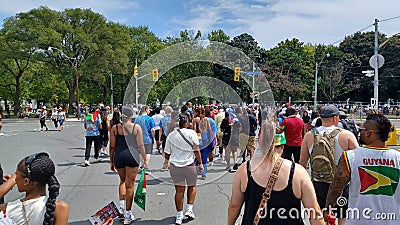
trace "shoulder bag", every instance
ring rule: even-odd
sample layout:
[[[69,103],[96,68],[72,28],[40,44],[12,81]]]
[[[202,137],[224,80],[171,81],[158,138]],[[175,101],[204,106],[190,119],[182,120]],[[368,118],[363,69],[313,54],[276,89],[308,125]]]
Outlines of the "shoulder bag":
[[[274,186],[275,183],[278,178],[278,174],[281,166],[284,160],[282,159],[284,158],[279,157],[277,161],[275,163],[271,174],[269,177],[265,192],[263,194],[262,199],[260,203],[259,207],[256,213],[254,220],[253,225],[258,225],[260,218],[260,216],[266,205],[270,197],[270,195]]]

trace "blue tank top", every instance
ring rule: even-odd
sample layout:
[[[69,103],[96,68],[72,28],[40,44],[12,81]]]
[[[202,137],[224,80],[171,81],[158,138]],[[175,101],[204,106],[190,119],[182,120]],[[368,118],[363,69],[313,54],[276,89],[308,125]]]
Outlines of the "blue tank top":
[[[272,190],[270,198],[267,203],[267,212],[266,217],[259,220],[259,225],[265,224],[280,225],[304,225],[303,221],[301,217],[301,201],[295,197],[292,187],[292,183],[295,165],[293,161],[291,168],[287,187],[280,191],[276,191]],[[264,192],[266,188],[259,185],[255,182],[251,174],[250,161],[247,161],[247,170],[248,182],[244,196],[245,206],[244,213],[242,221],[242,225],[252,225]],[[290,214],[291,215],[296,215],[296,213],[291,212],[291,210],[299,213],[299,218],[291,218]],[[284,213],[277,213],[280,208],[283,211],[284,208]]]

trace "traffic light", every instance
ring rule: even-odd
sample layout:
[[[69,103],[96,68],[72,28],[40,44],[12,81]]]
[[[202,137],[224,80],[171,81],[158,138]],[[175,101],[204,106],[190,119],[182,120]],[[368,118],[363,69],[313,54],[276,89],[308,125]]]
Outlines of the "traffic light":
[[[137,78],[138,74],[138,68],[135,64],[134,69],[134,73],[133,74],[134,78]]]
[[[234,81],[238,81],[236,82],[240,81],[240,67],[234,67]]]
[[[158,69],[154,69],[153,71],[152,69],[152,80],[153,82],[157,82],[158,80]]]

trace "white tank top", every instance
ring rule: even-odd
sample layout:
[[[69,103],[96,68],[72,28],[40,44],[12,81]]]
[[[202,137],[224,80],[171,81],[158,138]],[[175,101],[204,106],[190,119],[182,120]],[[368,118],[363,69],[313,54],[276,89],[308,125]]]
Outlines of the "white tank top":
[[[343,150],[338,141],[340,133],[335,137],[335,145],[334,156],[336,164],[337,165],[342,154]],[[324,135],[322,134],[326,133],[330,134],[333,130],[337,129],[337,127],[325,127],[321,126],[316,128],[317,129],[319,134]],[[311,155],[313,149],[313,145],[311,145],[311,147],[309,149],[309,154]],[[313,133],[313,130],[312,131]]]
[[[38,225],[43,224],[46,207],[45,205],[47,200],[47,196],[42,196],[42,197],[34,199],[27,200],[23,202],[19,199],[8,203],[6,209],[6,216],[11,219],[17,224],[25,225],[29,224],[30,225]],[[27,219],[28,223],[26,223],[25,218]]]
[[[400,191],[398,186],[400,173],[400,152],[386,148],[359,148],[343,152],[344,159],[351,176],[348,204],[349,210],[358,210],[360,218],[356,218],[356,213],[349,214],[346,225],[364,225],[368,224],[381,225],[396,225],[400,224]]]

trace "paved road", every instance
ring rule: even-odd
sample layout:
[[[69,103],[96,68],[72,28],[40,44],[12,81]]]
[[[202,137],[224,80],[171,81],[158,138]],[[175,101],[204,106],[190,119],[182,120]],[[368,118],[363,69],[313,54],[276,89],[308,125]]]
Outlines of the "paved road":
[[[99,163],[94,164],[86,168],[82,166],[84,155],[84,131],[80,122],[67,122],[67,126],[64,132],[52,131],[40,132],[38,120],[30,120],[22,122],[3,122],[3,128],[0,132],[0,142],[1,164],[6,173],[13,173],[18,162],[24,157],[33,153],[43,151],[48,152],[56,165],[56,175],[61,185],[60,199],[64,200],[70,204],[69,224],[79,225],[84,224],[90,224],[87,218],[99,209],[111,201],[118,202],[118,177],[117,173],[110,171],[108,157]],[[233,174],[224,172],[225,166],[218,160],[210,171],[206,181],[199,180],[196,202],[194,208],[196,216],[195,220],[188,222],[188,224],[226,224],[227,216],[227,208],[231,191],[231,186]],[[169,172],[161,172],[162,159],[161,155],[153,155],[150,165],[150,171],[154,174],[147,177],[147,207],[145,212],[135,205],[132,210],[137,220],[132,224],[174,224],[176,213],[173,200],[174,188],[171,184]],[[6,197],[6,201],[14,200],[23,196],[15,187]],[[52,128],[52,124],[47,122],[48,126]]]
[[[102,162],[93,164],[86,168],[82,166],[84,155],[84,130],[81,123],[76,121],[67,121],[65,131],[61,132],[55,131],[40,132],[38,120],[4,120],[3,128],[0,132],[0,161],[5,172],[14,173],[17,163],[26,156],[36,152],[44,151],[49,153],[56,165],[56,175],[61,184],[61,192],[59,198],[64,200],[70,204],[69,224],[77,225],[90,224],[87,218],[99,209],[111,201],[118,202],[118,174],[109,170],[109,161],[106,157]],[[224,170],[225,165],[218,159],[210,170],[206,181],[199,180],[196,202],[194,208],[196,215],[196,219],[186,224],[226,224],[228,204],[231,192],[231,185],[234,174],[228,173]],[[161,155],[152,155],[150,170],[153,175],[147,177],[147,207],[145,212],[136,206],[133,207],[133,212],[136,218],[135,224],[173,224],[176,211],[173,203],[174,189],[168,172],[160,170],[163,161]],[[22,197],[15,187],[6,197],[6,201],[11,201]],[[48,127],[53,128],[52,124],[48,121]],[[115,224],[122,224],[117,220]]]

